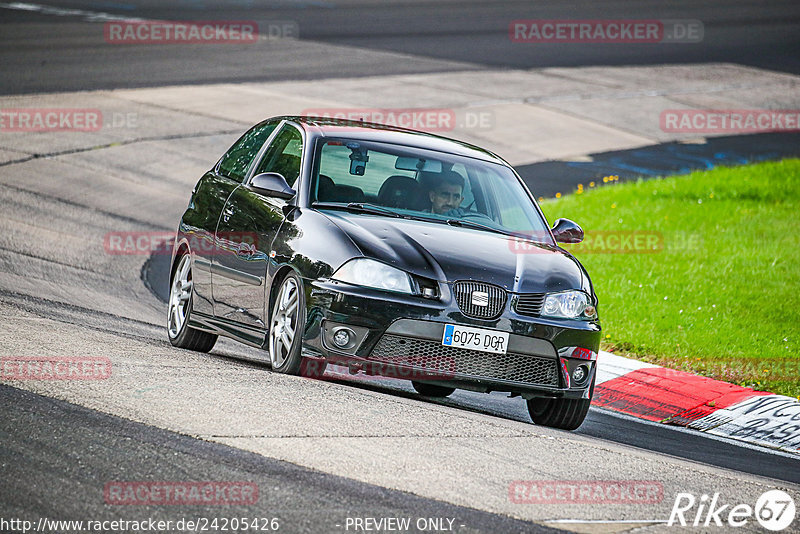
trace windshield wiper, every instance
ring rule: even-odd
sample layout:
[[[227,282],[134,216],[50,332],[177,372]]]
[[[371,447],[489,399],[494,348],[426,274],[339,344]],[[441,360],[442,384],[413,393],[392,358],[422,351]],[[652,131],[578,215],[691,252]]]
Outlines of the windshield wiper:
[[[470,228],[490,231],[496,233],[509,236],[514,236],[514,233],[498,229],[494,227],[486,225],[472,221],[459,219],[447,219],[446,224],[453,226]]]
[[[358,203],[352,202],[347,204],[348,209],[365,213],[384,215],[396,218],[401,218],[401,215],[391,210],[378,205],[366,203]]]
[[[318,203],[314,203],[314,207],[317,207],[333,209],[345,209],[354,212],[371,214],[387,216],[395,218],[402,218],[401,215],[391,210],[378,205],[366,203],[361,203],[351,202],[347,204],[333,203]]]

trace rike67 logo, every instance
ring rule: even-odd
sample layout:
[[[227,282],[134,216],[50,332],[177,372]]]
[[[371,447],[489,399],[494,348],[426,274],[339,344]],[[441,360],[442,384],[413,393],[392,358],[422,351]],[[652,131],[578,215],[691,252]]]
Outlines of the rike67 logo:
[[[791,526],[795,518],[796,510],[793,498],[785,492],[777,489],[767,491],[758,498],[754,506],[743,503],[737,504],[723,503],[719,493],[715,493],[710,497],[704,494],[699,499],[689,493],[677,493],[667,526],[678,525],[684,527],[741,527],[747,525],[754,517],[763,528],[772,531],[782,531]]]

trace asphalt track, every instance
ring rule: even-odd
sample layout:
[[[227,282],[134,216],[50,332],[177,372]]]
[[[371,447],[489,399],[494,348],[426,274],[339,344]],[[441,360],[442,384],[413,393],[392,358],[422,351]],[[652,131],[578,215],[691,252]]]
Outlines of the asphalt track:
[[[555,529],[384,488],[322,473],[233,448],[198,440],[6,386],[0,386],[0,405],[15,407],[0,420],[0,432],[4,437],[0,457],[4,470],[0,497],[2,517],[19,517],[37,521],[39,516],[55,520],[141,521],[145,517],[160,521],[217,517],[278,518],[284,532],[343,532],[348,517],[390,517],[449,518],[457,530],[469,525],[470,532],[560,532]],[[224,514],[215,506],[192,505],[176,511],[164,507],[112,506],[106,504],[103,489],[107,481],[149,480],[155,471],[162,480],[195,480],[248,481],[259,486],[259,498],[256,504],[225,506]]]
[[[10,9],[0,4],[0,63],[3,67],[0,93],[9,94],[204,83],[217,83],[368,76],[488,68],[522,68],[599,65],[647,65],[728,62],[800,74],[800,4],[792,0],[718,0],[665,2],[658,0],[545,2],[465,0],[281,0],[261,3],[249,0],[179,0],[171,2],[152,0],[91,1],[51,0],[27,4],[51,9]],[[221,47],[171,46],[166,54],[162,46],[147,47],[108,45],[103,38],[103,22],[86,23],[96,13],[160,20],[252,20],[258,22],[265,34],[270,23],[287,21],[297,24],[299,39],[269,41],[258,46],[231,44]],[[705,29],[700,43],[606,44],[516,44],[509,39],[509,23],[518,19],[593,19],[700,20]]]
[[[110,356],[115,366],[112,380],[88,384],[20,383],[1,387],[0,516],[74,519],[196,515],[200,510],[109,507],[102,502],[102,486],[110,480],[257,480],[265,500],[252,510],[201,510],[212,516],[252,513],[281,515],[287,532],[331,531],[330,524],[352,516],[445,516],[459,519],[465,532],[535,531],[554,525],[571,530],[588,527],[549,522],[557,518],[613,522],[602,528],[661,530],[676,492],[720,491],[731,500],[753,502],[764,490],[779,487],[797,491],[799,459],[594,410],[576,434],[532,426],[519,399],[457,392],[451,399],[435,403],[416,396],[404,382],[332,375],[321,382],[271,374],[259,353],[223,340],[209,356],[175,350],[166,342],[162,305],[142,281],[143,257],[108,256],[98,246],[109,229],[171,230],[196,177],[243,126],[207,117],[189,126],[212,133],[169,137],[64,152],[18,160],[1,168],[0,193],[4,231],[0,237],[0,310],[4,356]],[[488,66],[578,65],[729,61],[797,73],[798,68],[798,6],[794,3],[579,3],[564,7],[534,6],[529,3],[373,2],[281,2],[264,9],[244,0],[213,3],[186,0],[165,8],[162,2],[47,2],[57,6],[151,18],[298,20],[302,39],[270,42],[265,50],[174,47],[168,53],[156,48],[114,48],[104,44],[98,23],[86,23],[86,15],[0,8],[2,94],[193,83],[307,79],[482,69]],[[673,18],[703,20],[707,38],[702,45],[531,48],[507,43],[507,23],[514,18]],[[649,479],[663,482],[666,498],[656,506],[563,505],[532,507],[508,503],[508,482],[519,479],[599,479]],[[147,283],[159,287],[165,278],[156,273]],[[176,115],[165,108],[163,123]]]

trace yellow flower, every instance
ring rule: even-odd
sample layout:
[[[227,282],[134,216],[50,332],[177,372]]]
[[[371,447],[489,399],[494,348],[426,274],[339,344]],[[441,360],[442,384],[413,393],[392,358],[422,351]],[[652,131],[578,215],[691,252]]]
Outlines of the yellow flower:
[[[608,177],[603,177],[603,182],[606,183],[608,182]]]
[[[617,206],[616,202],[615,204],[614,202],[611,206],[612,209],[616,208]]]
[[[539,202],[540,202],[544,200],[544,197],[541,196],[538,198]]]
[[[593,181],[592,180],[589,184],[590,187],[595,187],[595,182]]]
[[[560,192],[557,192],[555,196],[557,198],[561,198],[561,196],[562,196]]]

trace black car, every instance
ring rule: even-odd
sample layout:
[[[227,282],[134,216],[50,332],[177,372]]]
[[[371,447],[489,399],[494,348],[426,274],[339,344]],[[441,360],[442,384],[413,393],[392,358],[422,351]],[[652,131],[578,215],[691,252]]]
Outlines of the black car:
[[[551,229],[529,190],[508,163],[487,150],[440,136],[376,124],[307,117],[281,117],[264,120],[245,133],[196,185],[179,226],[172,257],[168,331],[173,346],[209,352],[220,334],[268,351],[273,371],[321,377],[327,363],[349,366],[350,372],[409,378],[422,396],[445,397],[458,388],[482,392],[501,391],[525,398],[534,423],[575,430],[584,420],[592,397],[600,337],[596,294],[583,266],[556,243],[579,243],[584,232],[572,221],[560,218]]]

